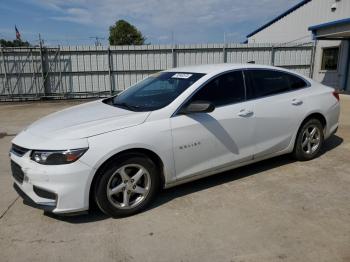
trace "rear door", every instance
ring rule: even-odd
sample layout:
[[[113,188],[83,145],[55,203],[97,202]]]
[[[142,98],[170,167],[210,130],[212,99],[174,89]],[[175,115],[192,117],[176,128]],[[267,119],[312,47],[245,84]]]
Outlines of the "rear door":
[[[303,118],[305,109],[305,89],[309,85],[306,81],[299,77],[282,71],[265,69],[248,69],[244,71],[247,81],[247,98],[254,102],[255,129],[254,138],[256,146],[255,151],[254,158],[258,158],[267,155],[279,152],[287,148],[292,141],[293,135],[298,128],[301,119]]]
[[[212,113],[197,113],[185,115],[176,115],[171,118],[171,122],[173,139],[173,149],[177,179],[185,178],[194,175],[198,173],[202,174],[207,171],[217,170],[218,168],[252,159],[254,147],[253,137],[254,129],[254,110],[252,101],[245,101],[245,88],[242,71],[234,71],[219,76],[212,80],[195,93],[184,106],[193,101],[208,101],[214,104],[216,108]]]

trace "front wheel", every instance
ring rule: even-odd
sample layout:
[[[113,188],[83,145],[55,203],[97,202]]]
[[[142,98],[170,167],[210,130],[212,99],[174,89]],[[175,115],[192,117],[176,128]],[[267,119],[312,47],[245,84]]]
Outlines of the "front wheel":
[[[116,160],[110,163],[98,179],[95,188],[95,200],[100,209],[105,213],[113,217],[129,216],[137,213],[143,210],[152,200],[158,191],[160,183],[159,172],[152,160],[145,156],[131,155],[114,159]]]
[[[297,160],[301,161],[305,161],[313,159],[318,155],[320,151],[324,141],[323,127],[321,123],[318,119],[311,119],[304,123],[299,132],[297,136],[294,148],[293,155]]]

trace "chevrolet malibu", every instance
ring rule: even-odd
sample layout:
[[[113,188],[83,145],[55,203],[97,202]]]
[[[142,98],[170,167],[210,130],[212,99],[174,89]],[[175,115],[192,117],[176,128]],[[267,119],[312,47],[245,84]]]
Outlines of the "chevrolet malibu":
[[[314,159],[319,154],[325,139],[337,131],[340,108],[338,94],[332,89],[294,72],[269,66],[223,64],[219,65],[205,65],[171,69],[152,75],[116,96],[75,106],[42,118],[25,129],[13,139],[10,154],[15,190],[32,205],[57,214],[86,211],[93,202],[105,213],[114,217],[127,216],[139,212],[149,205],[159,190],[279,155],[290,153],[299,161]]]

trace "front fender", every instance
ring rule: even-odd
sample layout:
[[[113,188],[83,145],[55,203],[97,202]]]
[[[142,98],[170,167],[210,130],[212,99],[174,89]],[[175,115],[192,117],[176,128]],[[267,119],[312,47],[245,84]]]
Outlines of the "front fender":
[[[146,122],[140,125],[125,129],[99,135],[88,138],[89,144],[89,150],[84,154],[80,160],[88,165],[93,169],[92,174],[90,174],[90,180],[91,182],[98,168],[109,159],[115,155],[127,150],[136,149],[145,149],[153,152],[160,158],[164,166],[164,174],[165,184],[176,179],[175,172],[172,144],[172,139],[169,119],[161,120],[153,122]]]

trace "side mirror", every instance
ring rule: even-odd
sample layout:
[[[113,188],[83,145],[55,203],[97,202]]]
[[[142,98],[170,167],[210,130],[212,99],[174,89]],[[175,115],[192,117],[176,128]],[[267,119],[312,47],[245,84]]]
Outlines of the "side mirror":
[[[186,106],[184,106],[179,112],[180,114],[184,114],[201,113],[208,113],[214,111],[215,107],[213,104],[207,101],[194,101],[192,102]]]

